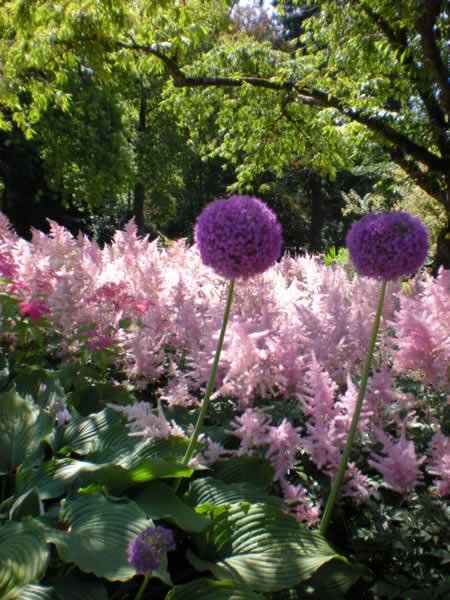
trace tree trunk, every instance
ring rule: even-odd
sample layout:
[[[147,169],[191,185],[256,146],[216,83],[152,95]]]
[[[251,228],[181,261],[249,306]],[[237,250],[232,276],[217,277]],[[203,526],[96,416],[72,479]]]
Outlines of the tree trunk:
[[[438,237],[436,251],[433,264],[433,274],[436,274],[441,266],[446,269],[450,269],[450,175],[447,178],[447,187],[443,201],[443,203],[446,209],[446,219],[447,221],[440,232]]]
[[[324,205],[323,191],[320,176],[313,172],[311,172],[309,176],[309,183],[311,199],[311,217],[309,237],[309,248],[311,252],[315,252],[321,250],[321,237],[324,220],[324,213],[323,209]]]
[[[137,142],[136,147],[137,169],[137,179],[134,187],[133,206],[133,212],[139,236],[144,234],[144,218],[145,188],[142,180],[143,176],[142,170],[143,137],[146,127],[147,95],[146,90],[142,89],[140,97],[139,112],[139,118],[137,128]]]

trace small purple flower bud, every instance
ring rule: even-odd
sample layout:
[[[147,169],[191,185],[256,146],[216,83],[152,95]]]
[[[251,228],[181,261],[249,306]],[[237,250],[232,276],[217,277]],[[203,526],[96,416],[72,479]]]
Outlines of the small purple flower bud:
[[[395,211],[388,213],[381,213],[369,214],[352,225],[346,237],[346,244],[356,271],[362,275],[380,279],[391,280],[414,273],[426,258],[428,249],[428,234],[426,228],[419,219],[405,212],[399,211]]]
[[[205,207],[198,218],[195,228],[195,240],[204,264],[211,267],[219,274],[227,279],[247,278],[264,272],[276,261],[280,254],[282,241],[281,227],[277,220],[275,213],[256,197],[243,195],[234,195],[227,199],[217,199]]]
[[[146,529],[140,533],[129,543],[128,550],[128,563],[133,566],[139,574],[144,574],[150,571],[158,569],[165,553],[175,549],[175,543],[173,533],[171,530],[162,526],[155,526]]]

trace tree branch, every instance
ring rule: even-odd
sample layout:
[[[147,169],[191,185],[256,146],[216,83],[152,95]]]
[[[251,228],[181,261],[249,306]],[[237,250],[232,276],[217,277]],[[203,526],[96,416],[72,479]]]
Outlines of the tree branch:
[[[426,79],[423,75],[423,66],[421,69],[414,59],[411,48],[408,43],[407,33],[405,29],[396,29],[389,24],[380,14],[372,10],[372,8],[364,4],[362,8],[369,17],[379,28],[394,49],[400,49],[403,53],[403,65],[408,68],[408,73],[414,86],[417,90],[427,112],[434,132],[436,137],[436,141],[440,150],[443,155],[448,152],[448,143],[446,133],[446,111],[442,109],[430,85],[426,85]]]
[[[440,101],[448,117],[450,117],[450,93],[449,72],[443,61],[437,42],[435,32],[435,27],[436,21],[442,9],[442,0],[424,0],[423,5],[423,12],[416,22],[416,28],[420,35],[423,52],[427,62],[441,92]]]
[[[436,182],[436,178],[431,175],[419,169],[416,163],[407,159],[407,158],[400,148],[396,147],[388,148],[388,152],[393,162],[400,166],[416,184],[428,194],[437,200],[446,207],[448,212],[450,208],[448,204],[448,196],[445,190]]]
[[[380,118],[373,115],[368,115],[349,107],[345,106],[340,100],[325,93],[319,90],[313,88],[309,90],[302,91],[316,100],[316,105],[334,108],[352,120],[361,123],[375,133],[379,134],[386,141],[397,146],[399,146],[416,160],[422,162],[430,169],[436,171],[442,171],[445,167],[445,161],[441,158],[418,144],[402,133],[398,131],[388,124],[385,119]]]
[[[305,104],[320,107],[334,108],[348,118],[364,125],[372,131],[382,137],[389,149],[391,145],[400,146],[403,152],[412,156],[415,160],[423,163],[432,171],[442,172],[445,167],[445,161],[441,158],[418,144],[402,133],[396,130],[383,119],[372,115],[367,115],[353,108],[347,106],[340,100],[316,88],[302,88],[292,81],[276,82],[268,78],[248,77],[233,77],[187,76],[173,59],[167,56],[154,46],[136,44],[133,40],[132,44],[115,43],[118,47],[141,51],[153,55],[162,61],[173,78],[175,87],[241,87],[245,84],[260,88],[294,93],[297,100]]]

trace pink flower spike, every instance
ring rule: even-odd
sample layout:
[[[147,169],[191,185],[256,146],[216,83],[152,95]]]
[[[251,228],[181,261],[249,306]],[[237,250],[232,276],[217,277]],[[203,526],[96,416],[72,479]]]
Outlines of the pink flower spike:
[[[413,442],[406,439],[405,428],[403,428],[399,441],[395,441],[388,437],[382,430],[378,431],[377,436],[383,444],[383,449],[382,454],[373,454],[368,463],[382,474],[386,485],[392,489],[400,493],[406,493],[413,490],[419,483],[421,478],[419,467],[425,461],[425,457],[418,459]]]

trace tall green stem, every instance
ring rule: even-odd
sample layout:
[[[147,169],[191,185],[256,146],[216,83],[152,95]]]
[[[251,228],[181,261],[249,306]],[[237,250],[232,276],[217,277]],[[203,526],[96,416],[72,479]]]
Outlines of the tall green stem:
[[[211,369],[207,386],[194,431],[192,435],[187,449],[182,462],[184,464],[188,464],[194,452],[196,442],[200,434],[208,407],[211,394],[214,387],[216,373],[220,357],[229,316],[232,302],[234,287],[234,280],[230,280],[223,319],[220,333],[212,366]]]
[[[384,300],[387,280],[383,280],[381,285],[379,298],[364,365],[359,390],[358,396],[346,442],[329,495],[320,525],[320,531],[322,535],[325,535],[330,521],[335,502],[338,496],[342,483],[347,465],[348,460],[353,444],[361,411],[376,342]]]
[[[144,592],[151,577],[151,571],[147,572],[134,600],[141,600]]]

